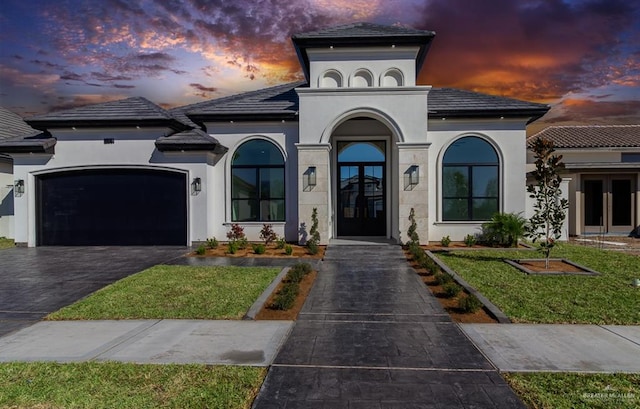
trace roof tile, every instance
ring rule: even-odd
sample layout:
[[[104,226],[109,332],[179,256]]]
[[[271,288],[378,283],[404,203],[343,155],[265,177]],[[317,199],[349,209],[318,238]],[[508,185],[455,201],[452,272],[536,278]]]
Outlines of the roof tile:
[[[570,125],[568,126],[550,126],[528,138],[528,146],[531,146],[535,139],[541,137],[551,140],[556,148],[609,148],[613,147],[620,148],[627,147],[640,148],[640,125]]]

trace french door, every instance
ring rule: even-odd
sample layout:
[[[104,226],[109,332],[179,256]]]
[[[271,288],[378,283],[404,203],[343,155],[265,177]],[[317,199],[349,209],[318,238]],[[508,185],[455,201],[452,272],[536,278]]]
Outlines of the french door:
[[[583,175],[582,182],[583,205],[582,209],[583,217],[583,232],[588,233],[620,233],[627,234],[635,228],[634,212],[635,202],[635,178],[631,175]]]
[[[386,236],[386,209],[385,186],[385,169],[384,162],[380,163],[364,162],[360,163],[354,162],[343,162],[338,164],[338,218],[337,235],[342,236]]]

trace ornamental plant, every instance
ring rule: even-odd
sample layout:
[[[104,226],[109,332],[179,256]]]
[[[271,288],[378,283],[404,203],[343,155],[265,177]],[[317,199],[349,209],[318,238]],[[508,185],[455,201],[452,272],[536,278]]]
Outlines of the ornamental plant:
[[[568,206],[568,200],[561,198],[561,191],[560,187],[562,179],[558,172],[565,166],[562,162],[562,155],[555,155],[553,142],[544,138],[537,138],[533,144],[533,151],[536,158],[534,176],[537,183],[527,186],[529,197],[535,199],[534,214],[530,219],[526,231],[527,237],[531,237],[534,243],[539,240],[538,248],[545,256],[545,268],[549,269],[549,258],[556,241],[561,237],[563,224],[565,219]]]
[[[312,225],[309,232],[310,237],[307,241],[308,252],[313,255],[317,254],[319,250],[320,239],[320,234],[318,231],[318,225],[319,223],[317,213],[317,208],[313,208],[312,213]]]
[[[408,243],[410,248],[419,245],[419,240],[420,242],[419,236],[417,232],[417,224],[415,220],[415,212],[414,208],[410,208],[409,218],[410,224],[408,228],[407,233],[409,239],[409,243]]]
[[[263,226],[260,232],[260,238],[264,241],[265,245],[266,246],[267,246],[278,238],[276,233],[274,232],[271,224],[263,224]]]

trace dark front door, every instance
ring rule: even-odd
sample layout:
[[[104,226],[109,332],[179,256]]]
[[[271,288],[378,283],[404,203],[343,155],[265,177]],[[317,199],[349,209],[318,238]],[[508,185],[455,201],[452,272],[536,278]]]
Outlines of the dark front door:
[[[387,219],[386,214],[386,183],[385,179],[386,147],[386,141],[337,141],[337,149],[337,236],[386,236]]]
[[[38,245],[187,245],[187,196],[186,175],[182,173],[143,169],[97,169],[65,172],[39,176],[37,180],[37,239]]]
[[[634,188],[636,180],[630,175],[589,175],[583,177],[583,199],[584,233],[618,233],[629,234],[635,226],[634,214],[635,196]]]

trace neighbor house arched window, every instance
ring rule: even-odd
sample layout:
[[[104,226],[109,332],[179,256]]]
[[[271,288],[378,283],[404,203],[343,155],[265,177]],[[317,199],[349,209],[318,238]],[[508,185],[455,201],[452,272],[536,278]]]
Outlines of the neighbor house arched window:
[[[231,166],[231,203],[232,221],[236,222],[255,221],[265,222],[270,221],[285,221],[285,191],[284,160],[281,151],[272,143],[266,140],[254,139],[242,144],[234,153]]]
[[[468,136],[459,139],[449,146],[444,154],[442,168],[442,220],[447,221],[482,221],[489,220],[495,212],[499,211],[499,158],[493,146],[485,140],[478,137]]]

